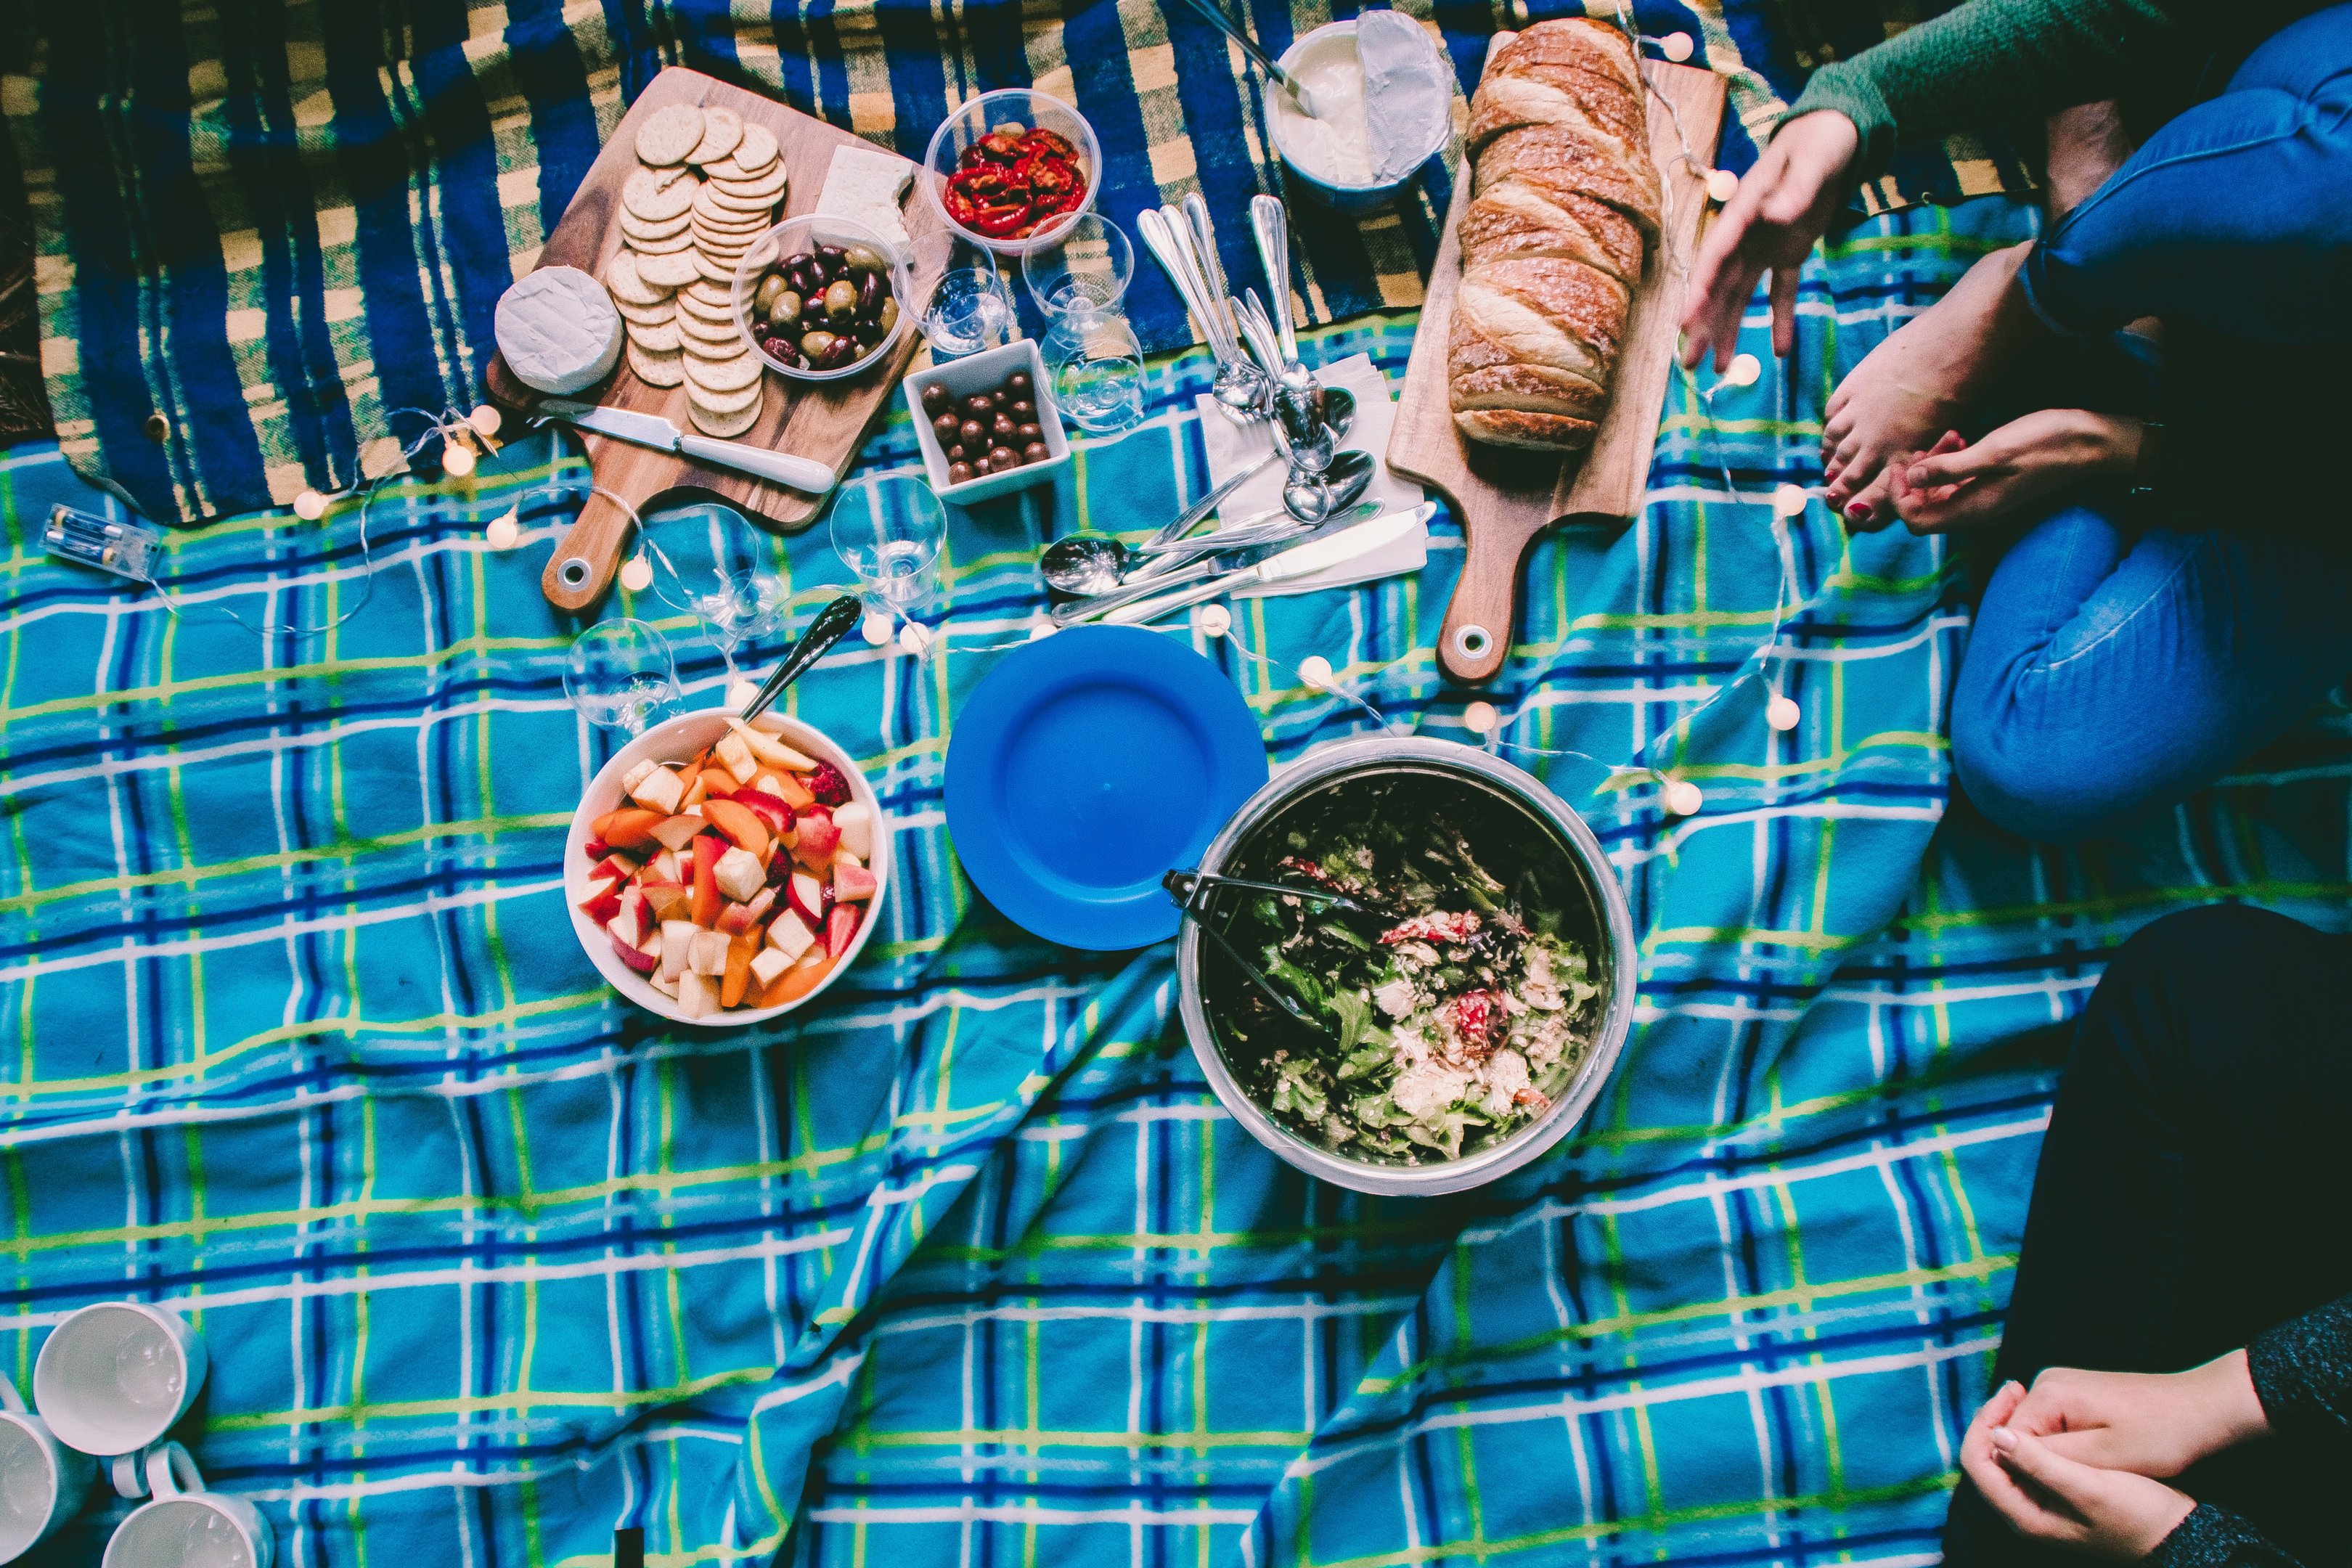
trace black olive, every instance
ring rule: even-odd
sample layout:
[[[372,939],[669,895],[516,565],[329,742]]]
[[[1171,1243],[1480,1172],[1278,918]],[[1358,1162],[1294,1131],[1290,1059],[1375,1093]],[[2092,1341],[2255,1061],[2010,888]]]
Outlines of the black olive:
[[[944,413],[952,405],[952,396],[944,386],[934,384],[924,388],[921,396],[922,406],[925,412],[936,416]]]
[[[961,439],[961,422],[951,413],[941,413],[931,423],[939,440],[944,445],[953,445]]]
[[[1034,463],[1047,460],[1051,456],[1049,448],[1040,439],[1029,443],[1023,450],[1022,457],[1024,463]]]
[[[968,447],[984,447],[987,428],[980,420],[968,418],[959,426],[961,442]]]
[[[814,253],[808,250],[803,250],[794,253],[785,258],[782,266],[787,269],[797,268],[812,259]]]
[[[871,320],[857,320],[851,325],[850,333],[856,342],[868,347],[880,343],[886,331],[878,321]]]
[[[820,245],[815,247],[815,256],[840,265],[845,264],[847,252],[845,247],[838,246]]]
[[[865,351],[852,337],[838,336],[825,356],[825,363],[821,367],[827,370],[839,369],[862,357]]]
[[[948,478],[951,484],[965,482],[975,476],[971,465],[961,460],[950,463],[948,469]]]
[[[877,310],[882,293],[880,278],[877,273],[867,272],[863,274],[857,284],[856,314],[862,319],[871,321]]]

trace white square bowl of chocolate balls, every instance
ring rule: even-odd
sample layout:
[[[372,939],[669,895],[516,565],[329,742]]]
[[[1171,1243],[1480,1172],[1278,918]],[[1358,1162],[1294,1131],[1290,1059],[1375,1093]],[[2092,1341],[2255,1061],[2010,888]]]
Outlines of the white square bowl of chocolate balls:
[[[1044,386],[1046,374],[1035,342],[1024,339],[913,373],[903,383],[929,484],[941,500],[969,505],[1053,480],[1070,461],[1070,447]]]

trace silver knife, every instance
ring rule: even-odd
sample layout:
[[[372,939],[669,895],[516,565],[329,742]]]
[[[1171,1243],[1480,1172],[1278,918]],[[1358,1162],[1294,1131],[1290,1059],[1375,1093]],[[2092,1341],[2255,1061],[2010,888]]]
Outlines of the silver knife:
[[[551,418],[635,445],[679,454],[705,463],[741,472],[814,494],[823,494],[834,489],[838,479],[831,468],[814,461],[737,442],[683,433],[670,419],[658,416],[555,398],[543,398],[537,406],[533,423]]]
[[[1103,618],[1110,624],[1141,624],[1175,610],[1243,588],[1318,574],[1395,543],[1433,516],[1437,503],[1426,501],[1407,511],[1391,513],[1292,547],[1241,571],[1225,574],[1162,598],[1115,610]]]

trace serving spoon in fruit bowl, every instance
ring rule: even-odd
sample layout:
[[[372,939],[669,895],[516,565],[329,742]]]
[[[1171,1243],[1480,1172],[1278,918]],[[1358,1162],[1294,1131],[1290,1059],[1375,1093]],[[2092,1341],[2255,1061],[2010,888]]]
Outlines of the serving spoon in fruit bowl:
[[[767,710],[785,689],[862,619],[864,608],[862,600],[855,595],[838,597],[819,613],[739,716],[747,724]]]

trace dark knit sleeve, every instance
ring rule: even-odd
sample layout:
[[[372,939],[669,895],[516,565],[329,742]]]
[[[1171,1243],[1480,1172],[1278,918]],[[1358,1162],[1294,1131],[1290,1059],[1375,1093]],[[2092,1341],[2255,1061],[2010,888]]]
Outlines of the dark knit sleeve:
[[[2255,1392],[2273,1426],[2282,1433],[2330,1433],[2340,1436],[2352,1424],[2352,1297],[2347,1297],[2264,1332],[2247,1346],[2248,1369]]]
[[[2142,1561],[2147,1568],[2300,1568],[2299,1563],[2239,1515],[2210,1504],[2200,1504]]]
[[[1818,68],[1782,122],[1816,110],[1845,113],[1862,138],[1853,174],[1865,182],[1883,174],[1898,142],[1918,142],[2019,116],[2042,117],[2061,108],[2112,97],[2148,66],[2168,40],[2176,0],[1970,0],[1845,60]]]

